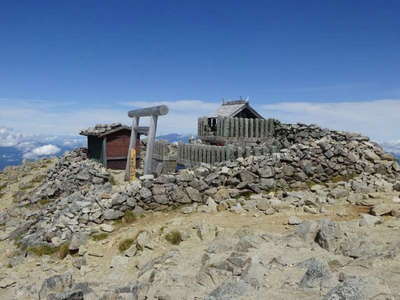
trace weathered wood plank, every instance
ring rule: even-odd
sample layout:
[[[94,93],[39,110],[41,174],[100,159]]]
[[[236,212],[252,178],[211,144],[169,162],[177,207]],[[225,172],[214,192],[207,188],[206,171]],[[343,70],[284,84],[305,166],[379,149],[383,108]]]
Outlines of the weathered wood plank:
[[[234,118],[230,118],[230,135],[228,136],[232,137],[235,137],[235,120]]]
[[[249,119],[249,138],[253,138],[255,136],[254,133],[255,135],[254,128],[254,119]]]
[[[150,117],[150,126],[149,130],[148,141],[146,151],[144,166],[144,174],[147,175],[152,173],[152,165],[153,147],[155,140],[157,126],[157,122],[158,116],[154,115]],[[166,113],[168,112],[168,108],[166,108]]]
[[[245,118],[244,121],[244,136],[242,137],[248,138],[249,136],[249,119]]]
[[[139,118],[142,117],[158,116],[165,115],[167,114],[169,110],[167,106],[165,105],[159,105],[161,106],[156,106],[144,108],[140,109],[132,110],[128,112],[128,116],[132,118],[135,117]]]
[[[235,124],[234,129],[235,127],[235,132],[234,136],[237,137],[239,137],[239,118],[234,118],[234,122]]]
[[[223,131],[224,131],[223,135],[224,137],[228,137],[229,135],[229,120],[228,118],[224,118],[224,127]]]

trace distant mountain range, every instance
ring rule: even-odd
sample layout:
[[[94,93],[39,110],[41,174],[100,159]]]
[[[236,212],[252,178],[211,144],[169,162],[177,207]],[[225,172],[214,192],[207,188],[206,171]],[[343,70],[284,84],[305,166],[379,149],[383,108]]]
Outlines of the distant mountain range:
[[[10,166],[20,165],[25,161],[29,161],[47,157],[57,156],[61,156],[67,151],[83,146],[84,145],[83,141],[81,144],[65,145],[62,143],[45,144],[45,143],[36,142],[31,144],[35,147],[31,151],[27,151],[26,149],[18,147],[19,146],[0,147],[0,171],[4,169],[5,167]],[[50,149],[51,150],[46,153],[46,149]]]
[[[158,140],[163,140],[167,141],[171,143],[178,142],[188,143],[190,138],[194,137],[194,135],[184,135],[176,133],[172,133],[170,134],[158,136],[157,137]]]
[[[157,140],[163,140],[172,143],[182,142],[183,143],[188,143],[190,138],[195,136],[191,134],[185,134],[173,133],[169,133],[171,134],[159,135],[157,138]]]
[[[33,160],[53,156],[62,156],[65,152],[76,148],[86,146],[86,138],[81,136],[24,136],[13,132],[12,130],[4,128],[0,128],[0,171],[4,169],[5,167],[19,165],[28,160]],[[174,133],[170,134],[158,136],[157,139],[165,140],[172,143],[177,142],[182,142],[187,143],[192,135],[185,135]]]
[[[6,166],[19,165],[28,160],[32,160],[52,156],[60,156],[67,151],[80,147],[86,146],[86,138],[81,136],[25,136],[15,133],[11,130],[3,128],[0,128],[0,171],[4,169]],[[165,140],[172,143],[179,142],[188,143],[189,139],[194,136],[186,134],[186,135],[175,133],[170,133],[172,134],[161,135],[156,138],[160,140]],[[385,150],[391,153],[400,161],[400,141],[388,142],[381,143]]]
[[[59,156],[66,152],[75,148],[84,146],[86,142],[85,138],[80,136],[46,136],[42,135],[30,136],[26,136],[16,133],[10,129],[4,128],[0,128],[0,171],[8,166],[21,165],[24,161],[35,160],[41,158],[53,156]]]

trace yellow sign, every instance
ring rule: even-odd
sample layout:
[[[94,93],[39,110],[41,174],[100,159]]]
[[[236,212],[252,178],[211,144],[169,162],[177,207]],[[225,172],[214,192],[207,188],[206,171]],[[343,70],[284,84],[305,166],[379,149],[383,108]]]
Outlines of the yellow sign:
[[[131,181],[136,180],[136,148],[135,150],[134,148],[130,150],[130,165],[129,163],[130,169],[130,176],[129,180]]]

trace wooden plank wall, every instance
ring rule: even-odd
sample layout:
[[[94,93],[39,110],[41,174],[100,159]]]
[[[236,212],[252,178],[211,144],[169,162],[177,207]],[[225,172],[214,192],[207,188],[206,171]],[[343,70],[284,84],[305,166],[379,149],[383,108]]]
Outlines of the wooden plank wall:
[[[262,138],[274,135],[275,129],[275,119],[258,119],[236,118],[217,118],[217,123],[216,130],[214,136],[221,137],[249,138]],[[198,119],[198,136],[209,136],[210,134],[205,129],[208,125],[208,119],[203,117]]]
[[[155,141],[153,151],[153,158],[159,160],[164,160],[167,155],[169,151],[168,146],[169,143],[165,141]]]
[[[219,146],[187,144],[180,143],[178,146],[177,162],[182,165],[189,166],[194,166],[203,163],[213,164],[229,160],[235,159],[235,152],[232,146]]]
[[[200,165],[201,163],[205,163],[213,165],[224,161],[234,160],[240,157],[256,156],[265,155],[269,155],[275,151],[272,147],[260,146],[253,146],[241,147],[232,145],[222,146],[202,145],[192,144],[188,144],[178,143],[177,159],[177,163],[184,166],[189,167]]]

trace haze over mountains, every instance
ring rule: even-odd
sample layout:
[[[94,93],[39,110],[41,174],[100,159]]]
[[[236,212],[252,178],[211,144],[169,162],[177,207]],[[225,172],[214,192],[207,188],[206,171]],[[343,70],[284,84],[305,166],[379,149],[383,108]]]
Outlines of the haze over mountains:
[[[4,169],[6,166],[19,165],[24,161],[29,160],[34,160],[51,156],[57,156],[61,155],[65,152],[84,145],[86,142],[84,138],[80,136],[42,135],[24,135],[16,132],[8,128],[0,127],[0,170]]]
[[[86,138],[78,135],[32,135],[28,136],[18,133],[13,130],[8,128],[0,127],[0,170],[3,170],[5,167],[10,166],[19,165],[28,160],[33,160],[53,156],[60,156],[66,152],[75,148],[86,146]],[[170,134],[158,136],[158,138],[170,142],[183,142],[187,143],[191,135],[184,135],[176,133],[172,133]]]
[[[78,135],[31,135],[29,136],[18,133],[13,130],[8,128],[0,127],[0,170],[2,170],[8,166],[19,165],[28,160],[33,160],[53,156],[60,156],[68,151],[78,147],[84,147],[86,144],[86,138]],[[192,136],[176,133],[170,133],[172,134],[161,135],[156,138],[170,142],[182,142],[187,143]],[[382,142],[381,144],[385,150],[395,155],[400,161],[400,141],[392,141],[390,142]]]

